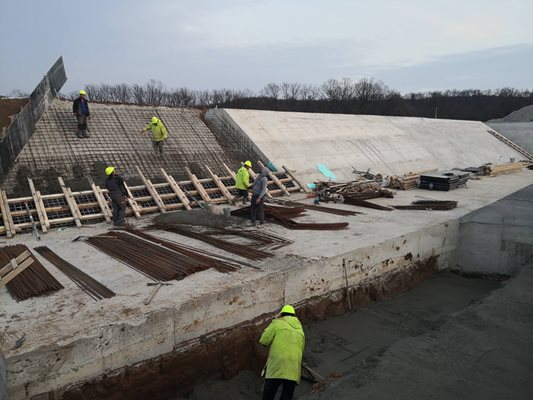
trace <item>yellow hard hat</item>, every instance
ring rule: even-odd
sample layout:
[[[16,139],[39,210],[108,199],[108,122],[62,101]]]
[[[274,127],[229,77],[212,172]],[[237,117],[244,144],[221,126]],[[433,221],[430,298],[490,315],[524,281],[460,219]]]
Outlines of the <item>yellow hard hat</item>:
[[[79,93],[81,95],[86,95],[86,92],[84,90],[80,90]]]
[[[111,166],[110,166],[105,169],[105,173],[108,177],[109,176],[115,171],[115,168]]]
[[[158,118],[154,116],[151,121],[152,121],[152,124],[157,124],[159,120],[158,119]]]
[[[281,310],[282,315],[284,313],[295,315],[295,311],[293,307],[290,305],[284,305]]]
[[[248,160],[244,162],[244,165],[250,167],[252,167],[252,165],[251,161]]]

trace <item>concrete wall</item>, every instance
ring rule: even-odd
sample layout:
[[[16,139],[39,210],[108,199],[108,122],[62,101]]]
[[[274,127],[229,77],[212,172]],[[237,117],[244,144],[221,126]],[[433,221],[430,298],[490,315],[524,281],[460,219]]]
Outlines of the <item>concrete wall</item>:
[[[0,183],[2,183],[17,157],[29,140],[33,134],[36,123],[41,117],[66,81],[66,74],[61,56],[54,64],[31,94],[29,103],[16,115],[15,119],[7,129],[5,135],[0,143]]]
[[[355,250],[332,258],[308,262],[290,269],[260,275],[222,291],[217,291],[193,298],[182,304],[170,304],[166,307],[145,315],[143,319],[119,321],[76,338],[40,348],[29,354],[12,355],[8,360],[8,381],[11,400],[23,399],[73,384],[96,378],[105,373],[172,352],[181,351],[202,341],[203,336],[253,319],[260,315],[272,313],[285,303],[302,304],[311,299],[337,292],[345,288],[346,282],[341,260],[346,260],[348,285],[355,291],[364,281],[381,280],[388,274],[407,269],[436,258],[438,268],[445,268],[455,265],[455,252],[457,245],[458,221],[449,221]]]
[[[526,150],[533,155],[533,122],[503,122],[499,123],[493,122],[495,123],[487,123],[487,125],[499,133],[515,143],[519,146]]]
[[[336,176],[338,181],[353,179],[352,166],[360,170],[370,169],[375,173],[398,174],[435,168],[439,169],[478,166],[488,163],[508,162],[510,158],[521,159],[522,155],[487,132],[489,128],[481,122],[402,117],[284,112],[226,109],[216,109],[211,112],[233,127],[234,133],[243,132],[246,137],[234,139],[236,146],[250,142],[254,142],[256,154],[264,154],[266,159],[278,167],[282,165],[295,170],[305,183],[327,179],[315,169],[317,164],[325,164]],[[225,132],[230,138],[235,135]]]
[[[7,400],[7,368],[5,359],[0,349],[0,400]]]
[[[460,221],[458,254],[457,255],[457,268],[463,272],[472,273],[512,275],[533,256],[533,184],[492,204],[463,217]]]

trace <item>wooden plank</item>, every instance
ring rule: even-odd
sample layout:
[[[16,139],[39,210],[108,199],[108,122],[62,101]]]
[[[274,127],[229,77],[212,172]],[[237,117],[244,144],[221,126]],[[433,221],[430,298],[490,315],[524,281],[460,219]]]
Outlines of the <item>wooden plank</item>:
[[[0,287],[2,287],[6,285],[19,274],[22,272],[34,262],[33,258],[29,257],[10,272],[0,279]]]
[[[145,177],[142,172],[138,166],[136,166],[137,171],[142,180],[151,196],[153,200],[159,209],[161,213],[166,213],[165,205],[159,194],[155,188],[152,184],[150,180]]]
[[[25,251],[15,258],[8,264],[0,270],[0,277],[2,277],[7,274],[7,273],[13,269],[13,260],[15,265],[15,266],[21,263],[27,258],[31,256],[31,253],[27,250],[25,250]]]
[[[179,185],[174,179],[173,177],[167,174],[165,170],[162,168],[160,169],[171,188],[176,194],[182,203],[186,210],[191,210],[190,201],[182,190]]]
[[[271,179],[286,195],[291,195],[285,186],[269,169],[265,167],[261,161],[258,161],[258,165],[262,168],[266,168],[268,171],[268,175]]]
[[[300,186],[301,190],[305,192],[305,193],[309,193],[311,192],[307,185],[303,184],[297,177],[293,175],[291,171],[283,165],[282,167],[283,169],[290,178]]]
[[[224,162],[223,165],[225,169],[226,169],[229,174],[233,179],[236,183],[236,173],[229,168]]]
[[[3,220],[6,231],[6,237],[10,238],[16,235],[16,231],[12,216],[11,215],[9,206],[7,198],[6,192],[0,189],[0,209],[2,213]]]
[[[136,218],[138,219],[141,217],[142,207],[138,205],[133,196],[129,188],[125,182],[124,181],[124,185],[128,193],[127,201],[131,208]]]
[[[91,182],[91,187],[92,187],[95,198],[96,198],[103,215],[106,222],[109,223],[112,221],[111,215],[112,215],[108,205],[108,203],[105,199],[103,194],[100,188],[93,182]]]
[[[186,171],[192,183],[195,187],[200,195],[204,202],[208,203],[212,202],[205,190],[201,183],[199,181],[197,177],[193,174],[192,173],[189,168],[185,167]]]
[[[213,179],[213,180],[224,196],[228,201],[229,204],[233,204],[233,197],[229,191],[227,189],[224,184],[217,175],[213,173],[211,169],[206,165],[205,167],[206,169]]]
[[[45,234],[50,227],[50,224],[48,218],[41,195],[40,191],[36,191],[32,180],[33,179],[27,178],[30,188],[34,202],[41,228],[42,232]]]
[[[81,220],[81,214],[79,209],[70,189],[65,184],[62,177],[58,177],[59,183],[71,212],[75,223],[77,227],[82,227]]]

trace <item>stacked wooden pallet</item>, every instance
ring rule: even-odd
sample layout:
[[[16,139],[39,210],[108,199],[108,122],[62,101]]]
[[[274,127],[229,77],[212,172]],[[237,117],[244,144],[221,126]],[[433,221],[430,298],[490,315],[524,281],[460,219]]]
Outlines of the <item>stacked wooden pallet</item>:
[[[388,179],[390,179],[389,187],[395,189],[403,190],[407,190],[416,189],[420,178],[420,174],[409,173],[401,176],[392,176]]]
[[[522,162],[509,162],[511,163],[495,164],[487,164],[482,167],[485,175],[493,176],[520,171],[521,171],[524,165]]]

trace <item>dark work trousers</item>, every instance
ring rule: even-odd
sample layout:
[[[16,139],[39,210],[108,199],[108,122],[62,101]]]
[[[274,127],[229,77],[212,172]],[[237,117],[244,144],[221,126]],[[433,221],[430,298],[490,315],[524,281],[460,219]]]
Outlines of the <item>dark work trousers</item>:
[[[108,193],[112,201],[113,215],[113,221],[114,225],[121,225],[125,223],[124,216],[125,218],[126,204],[126,197],[121,193]]]
[[[155,152],[161,154],[159,155],[163,155],[163,150],[164,140],[157,141],[153,140],[152,139],[153,148]]]
[[[256,194],[253,194],[252,196],[250,208],[251,218],[252,223],[255,223],[256,217],[258,218],[261,224],[264,224],[265,219],[264,218],[264,195],[263,197],[259,203],[260,204],[256,204],[256,200],[260,197]]]
[[[85,115],[77,115],[78,129],[78,137],[85,136],[83,137],[88,137],[87,126],[87,116]]]
[[[293,399],[293,395],[296,387],[296,382],[294,381],[283,379],[265,379],[263,390],[263,400],[274,400],[277,391],[280,385],[282,385],[282,391],[279,400],[289,400]]]
[[[238,200],[242,198],[242,203],[245,204],[247,203],[249,197],[248,192],[248,190],[244,189],[237,189],[239,193],[237,197],[235,198]]]

